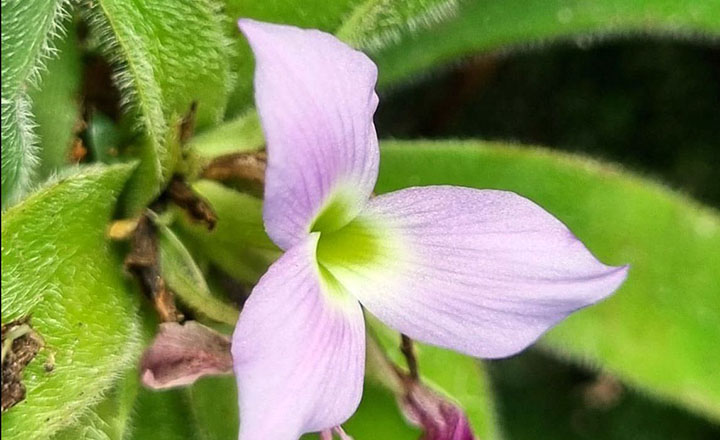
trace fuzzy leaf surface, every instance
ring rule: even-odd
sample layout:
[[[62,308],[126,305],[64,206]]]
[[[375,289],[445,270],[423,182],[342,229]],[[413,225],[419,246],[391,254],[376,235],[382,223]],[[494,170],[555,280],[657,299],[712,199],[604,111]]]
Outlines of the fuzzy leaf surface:
[[[115,378],[136,358],[140,349],[136,294],[131,290],[122,274],[122,261],[106,238],[106,230],[118,196],[133,168],[128,164],[109,167],[96,166],[80,169],[78,173],[47,186],[3,214],[2,225],[2,323],[29,316],[34,329],[44,341],[44,347],[25,369],[23,378],[27,391],[25,399],[2,416],[2,437],[8,439],[46,439],[58,430],[67,426],[87,408],[97,402],[105,390],[111,387]]]

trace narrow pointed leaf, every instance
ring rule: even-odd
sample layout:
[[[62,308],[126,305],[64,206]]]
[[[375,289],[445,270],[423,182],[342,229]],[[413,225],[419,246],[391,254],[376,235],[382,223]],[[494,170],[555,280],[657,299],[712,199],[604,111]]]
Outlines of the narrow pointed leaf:
[[[167,227],[163,225],[157,225],[159,234],[158,243],[161,272],[169,288],[176,293],[180,300],[205,317],[233,326],[237,323],[238,311],[231,306],[212,294],[201,271],[186,248],[176,235]]]
[[[201,129],[218,121],[224,112],[231,79],[228,60],[230,53],[229,43],[222,29],[222,20],[209,0],[185,0],[169,2],[130,2],[115,0],[99,0],[88,14],[94,33],[115,65],[117,83],[131,109],[135,112],[147,139],[139,144],[137,155],[142,160],[136,178],[129,189],[134,195],[128,203],[128,210],[132,212],[141,208],[157,194],[172,172],[177,158],[176,133],[180,119],[190,110],[192,102],[197,102],[196,128]]]
[[[25,369],[23,378],[27,391],[25,400],[3,415],[2,436],[6,439],[44,439],[72,422],[73,418],[98,400],[117,376],[139,353],[139,327],[136,315],[136,294],[130,291],[122,273],[121,259],[106,239],[106,229],[118,195],[132,170],[127,164],[110,167],[96,167],[88,168],[43,189],[4,213],[2,221],[2,319],[3,323],[29,316],[34,329],[44,341],[44,347]]]
[[[39,72],[44,60],[51,55],[51,39],[58,33],[67,2],[62,0],[36,0],[28,1],[2,0],[2,182],[2,208],[4,209],[26,192],[37,163],[37,149],[33,132],[33,119],[31,113],[31,104],[26,90],[39,79]]]
[[[257,113],[255,110],[251,110],[246,113],[226,123],[219,125],[216,129],[210,130],[195,137],[191,141],[189,146],[195,154],[201,158],[211,158],[227,154],[259,150],[263,147],[265,142]]]
[[[601,260],[610,264],[629,263],[631,268],[627,281],[619,291],[605,302],[577,313],[543,338],[544,346],[563,356],[607,370],[628,383],[656,396],[682,405],[713,418],[720,419],[720,373],[715,365],[720,364],[720,352],[716,348],[720,333],[717,323],[720,309],[720,288],[716,280],[720,269],[720,218],[717,212],[699,205],[654,183],[588,160],[543,150],[480,142],[386,142],[382,151],[381,171],[377,191],[384,192],[413,185],[448,184],[513,191],[534,201],[564,222]]]

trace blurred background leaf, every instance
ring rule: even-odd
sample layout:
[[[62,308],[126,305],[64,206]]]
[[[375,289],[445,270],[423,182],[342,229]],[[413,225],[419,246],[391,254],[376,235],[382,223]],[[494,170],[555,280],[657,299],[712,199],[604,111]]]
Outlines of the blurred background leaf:
[[[81,169],[75,174],[46,187],[4,213],[2,220],[2,323],[30,316],[32,326],[44,341],[44,347],[23,371],[23,380],[27,390],[27,398],[2,416],[2,436],[6,439],[46,439],[81,415],[86,408],[98,401],[121,371],[136,359],[140,349],[138,321],[136,315],[138,297],[126,285],[119,256],[110,246],[104,234],[119,193],[132,171],[132,165],[119,165],[111,167],[98,166]]]
[[[600,37],[636,35],[640,34],[669,35],[678,38],[692,38],[709,41],[720,37],[720,2],[714,1],[701,2],[690,0],[515,0],[499,2],[492,0],[469,0],[460,2],[460,9],[451,19],[411,34],[404,34],[402,41],[385,47],[371,55],[379,66],[381,86],[396,84],[406,79],[427,73],[429,69],[446,64],[469,54],[485,53],[502,49],[521,48],[559,39],[575,39],[580,46],[586,46]]]
[[[64,15],[65,1],[59,0],[32,0],[20,2],[12,0],[2,0],[2,7],[2,178],[2,209],[4,209],[26,192],[38,160],[36,141],[33,134],[33,119],[27,90],[33,83],[39,81],[39,73],[44,60],[52,55],[51,45],[54,38],[61,32],[60,23]]]
[[[711,440],[717,438],[720,433],[720,426],[711,424],[677,407],[653,399],[643,391],[626,387],[611,376],[596,374],[550,357],[536,350],[532,349],[510,359],[488,362],[496,398],[496,404],[507,438],[547,440],[566,439],[595,440],[641,440],[674,439]]]
[[[685,406],[709,417],[720,419],[720,370],[714,367],[720,363],[720,352],[714,348],[719,339],[720,287],[716,281],[720,268],[720,222],[717,212],[699,205],[658,185],[588,160],[543,150],[480,142],[384,142],[382,152],[381,171],[377,191],[382,192],[414,185],[449,184],[514,191],[538,203],[563,221],[606,264],[631,264],[629,279],[616,294],[604,302],[573,315],[544,339],[544,344],[560,356],[602,369],[656,396]]]

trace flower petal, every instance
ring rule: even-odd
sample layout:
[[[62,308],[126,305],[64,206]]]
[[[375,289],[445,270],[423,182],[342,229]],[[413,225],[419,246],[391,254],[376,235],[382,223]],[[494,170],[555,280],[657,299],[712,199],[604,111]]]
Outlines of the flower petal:
[[[481,357],[495,358],[512,355],[532,343],[544,332],[572,312],[602,299],[616,290],[626,277],[627,267],[608,267],[599,262],[561,222],[530,201],[510,192],[437,186],[403,190],[372,199],[366,209],[349,225],[334,235],[349,234],[354,238],[321,237],[318,252],[319,262],[370,311],[387,324],[415,339]],[[337,246],[345,242],[353,246]]]
[[[268,234],[279,247],[287,249],[304,238],[310,230],[327,230],[338,229],[350,221],[362,208],[371,194],[376,181],[379,157],[377,139],[372,119],[378,100],[374,92],[377,70],[374,64],[362,53],[354,50],[327,33],[241,19],[238,25],[249,41],[256,58],[255,87],[256,103],[267,142],[268,164],[266,173],[264,219]]]
[[[317,234],[312,234],[309,238],[292,248],[271,266],[254,290],[244,307],[233,335],[232,352],[238,386],[241,423],[240,440],[268,439],[295,440],[303,433],[324,430],[341,424],[355,411],[360,400],[363,380],[365,349],[364,321],[360,305],[355,299],[322,284],[315,259]]]

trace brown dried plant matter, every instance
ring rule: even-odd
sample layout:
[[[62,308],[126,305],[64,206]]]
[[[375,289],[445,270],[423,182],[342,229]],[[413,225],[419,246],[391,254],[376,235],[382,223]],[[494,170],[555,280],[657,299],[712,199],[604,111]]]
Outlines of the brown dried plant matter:
[[[22,382],[22,377],[24,369],[35,357],[44,344],[41,338],[31,329],[29,317],[2,324],[2,397],[1,406],[3,413],[25,399],[26,389]]]
[[[145,292],[152,301],[162,322],[173,322],[182,321],[183,316],[178,310],[176,306],[173,293],[170,291],[161,275],[158,256],[157,232],[148,215],[143,215],[139,220],[132,238],[130,253],[125,257],[125,267],[136,276]]]
[[[207,165],[202,174],[203,178],[224,182],[234,180],[241,180],[262,185],[264,182],[267,163],[267,155],[263,150],[256,152],[251,152],[235,153],[219,156],[215,158]]]
[[[213,229],[217,221],[217,216],[208,202],[191,188],[182,176],[176,174],[171,180],[164,194],[158,199],[158,203],[163,203],[169,200],[186,212],[190,217],[194,221],[205,223],[209,230]]]

